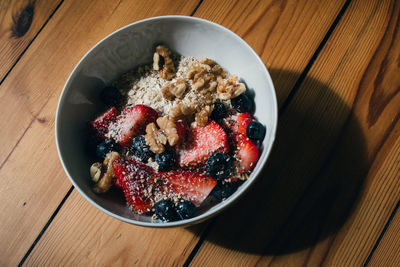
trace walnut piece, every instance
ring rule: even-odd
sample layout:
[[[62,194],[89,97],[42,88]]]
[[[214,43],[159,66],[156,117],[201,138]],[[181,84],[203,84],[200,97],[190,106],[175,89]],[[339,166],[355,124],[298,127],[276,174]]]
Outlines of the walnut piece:
[[[208,106],[204,106],[195,116],[195,120],[198,126],[204,126],[207,124],[209,117],[210,116],[213,109],[213,106],[212,106],[206,105]]]
[[[193,66],[188,70],[187,74],[187,78],[192,81],[192,89],[202,94],[213,93],[215,92],[218,84],[218,81],[226,77],[226,72],[217,64],[213,60],[209,59],[204,59],[198,64]]]
[[[156,51],[153,56],[153,69],[156,70],[160,70],[160,75],[163,79],[170,80],[175,76],[175,67],[172,59],[170,50],[165,46],[161,45],[160,45],[156,47]],[[160,59],[162,58],[163,60]]]
[[[113,152],[108,153],[105,158],[103,162],[103,169],[105,169],[106,170],[99,179],[95,186],[93,190],[97,193],[104,193],[108,191],[112,185],[113,180],[115,177],[113,169],[112,164],[115,159],[119,157],[119,153],[111,151]],[[89,171],[92,171],[92,167],[91,170]]]
[[[90,168],[90,175],[93,181],[97,183],[99,180],[101,175],[102,169],[102,164],[100,162],[96,162],[92,164]]]
[[[179,103],[171,109],[171,116],[176,120],[183,119],[194,114],[196,110],[195,104],[188,106],[181,103]]]
[[[176,98],[174,97],[181,98],[183,96],[187,88],[187,86],[186,82],[182,79],[177,79],[179,80],[171,82],[168,84],[163,88],[162,89],[162,93],[165,99],[166,98],[168,100],[173,100]]]
[[[146,126],[146,133],[145,137],[146,143],[150,148],[150,150],[154,153],[159,154],[164,152],[165,151],[165,147],[164,146],[167,142],[167,138],[163,133],[162,131],[158,129],[155,123],[151,123]]]
[[[162,131],[166,136],[169,144],[171,146],[173,146],[177,144],[179,140],[179,137],[178,132],[176,128],[176,125],[173,119],[168,116],[164,116],[166,117],[159,117],[156,122]]]
[[[238,82],[238,77],[236,76],[231,76],[227,79],[221,79],[218,83],[217,91],[218,95],[219,98],[223,100],[227,100],[238,96],[247,90],[243,83]]]

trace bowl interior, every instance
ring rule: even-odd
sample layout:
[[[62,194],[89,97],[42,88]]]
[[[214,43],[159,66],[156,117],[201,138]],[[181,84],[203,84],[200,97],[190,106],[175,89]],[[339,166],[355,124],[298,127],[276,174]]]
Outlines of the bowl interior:
[[[274,140],[277,123],[277,108],[275,92],[269,75],[263,63],[251,48],[241,39],[230,31],[216,24],[203,20],[190,17],[174,16],[166,16],[141,21],[127,26],[115,32],[104,39],[91,49],[79,63],[68,80],[62,93],[58,107],[56,121],[56,133],[57,145],[62,163],[72,182],[82,195],[101,210],[117,218],[127,222],[147,226],[172,226],[188,224],[206,219],[229,205],[245,191],[260,171],[266,160]],[[231,73],[239,76],[253,94],[256,106],[255,117],[267,127],[267,133],[263,143],[263,150],[258,163],[249,180],[240,187],[229,199],[210,208],[203,209],[200,215],[191,219],[177,222],[158,224],[150,223],[150,216],[136,215],[128,210],[122,197],[118,195],[98,195],[93,193],[89,173],[91,162],[85,151],[87,140],[87,122],[95,117],[98,113],[102,111],[99,96],[100,90],[122,74],[142,64],[151,63],[154,46],[158,44],[164,44],[174,51],[184,56],[191,56],[199,58],[207,57],[213,59]]]

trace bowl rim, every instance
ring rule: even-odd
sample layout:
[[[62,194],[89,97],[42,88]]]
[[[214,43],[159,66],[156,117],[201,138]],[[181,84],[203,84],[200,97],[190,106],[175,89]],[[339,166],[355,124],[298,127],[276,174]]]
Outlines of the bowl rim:
[[[78,62],[69,76],[64,86],[60,95],[57,107],[55,119],[55,138],[58,155],[64,170],[73,185],[84,198],[101,211],[115,218],[127,223],[145,227],[160,228],[167,228],[181,226],[187,226],[202,222],[220,213],[230,207],[248,191],[260,174],[266,163],[269,158],[275,140],[278,122],[278,107],[275,88],[270,75],[264,63],[259,56],[250,45],[234,32],[223,26],[211,21],[204,19],[190,16],[178,15],[166,15],[164,16],[151,17],[131,23],[114,31],[96,43]],[[188,219],[178,221],[159,223],[138,221],[133,219],[126,218],[116,214],[99,205],[86,194],[76,183],[69,172],[64,162],[60,147],[59,134],[60,123],[59,119],[61,106],[65,100],[65,96],[70,87],[72,80],[77,73],[77,69],[81,64],[92,52],[97,47],[106,40],[119,32],[138,24],[151,21],[170,19],[191,20],[207,24],[229,33],[253,54],[262,67],[262,70],[266,76],[273,97],[272,102],[274,112],[273,121],[273,127],[268,131],[272,131],[268,147],[264,147],[265,157],[261,163],[260,167],[256,172],[251,173],[251,181],[250,179],[240,187],[240,191],[236,191],[232,196],[216,205],[221,205],[215,210],[211,211],[211,208],[198,216]]]

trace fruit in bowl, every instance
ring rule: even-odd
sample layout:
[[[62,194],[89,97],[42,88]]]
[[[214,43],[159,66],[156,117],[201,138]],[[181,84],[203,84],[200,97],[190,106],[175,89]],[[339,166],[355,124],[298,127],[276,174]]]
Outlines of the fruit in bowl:
[[[60,158],[66,172],[78,191],[95,206],[110,215],[124,221],[142,226],[163,227],[186,225],[201,222],[228,207],[245,192],[259,175],[271,149],[275,134],[277,121],[277,106],[273,86],[265,66],[252,49],[233,33],[218,25],[201,19],[178,16],[167,16],[144,20],[130,25],[110,35],[93,48],[81,61],[71,75],[61,95],[56,118],[56,140]],[[235,57],[229,56],[228,50],[217,46],[222,42],[235,50]],[[204,31],[216,42],[206,42],[203,37]]]
[[[100,161],[92,164],[90,171],[96,193],[106,193],[113,185],[123,191],[128,206],[134,213],[153,215],[152,219],[166,222],[190,218],[196,215],[197,208],[208,198],[214,198],[213,203],[227,199],[243,181],[247,180],[258,161],[261,147],[256,145],[263,141],[266,131],[264,125],[256,121],[250,113],[253,106],[252,99],[245,94],[246,86],[238,80],[237,76],[231,75],[213,60],[208,58],[200,60],[192,57],[182,57],[171,52],[166,46],[158,45],[155,49],[152,64],[139,67],[123,75],[101,91],[100,98],[105,105],[112,106],[89,123],[89,129],[93,135],[93,140],[101,140],[94,151]]]

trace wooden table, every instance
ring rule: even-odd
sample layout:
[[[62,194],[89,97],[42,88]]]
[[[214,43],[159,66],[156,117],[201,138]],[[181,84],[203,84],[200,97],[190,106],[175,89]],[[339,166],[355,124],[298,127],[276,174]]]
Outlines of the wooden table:
[[[400,260],[400,85],[400,1],[372,0],[301,0],[297,1],[271,0],[260,1],[212,0],[167,1],[161,0],[121,1],[43,0],[0,1],[0,131],[1,135],[0,164],[0,266],[13,266],[18,264],[41,266],[135,265],[164,266],[176,265],[211,266],[319,266],[400,266]],[[71,185],[59,162],[54,139],[54,118],[59,96],[68,76],[83,55],[97,42],[118,28],[144,18],[167,14],[177,14],[200,17],[216,22],[234,31],[247,41],[260,56],[271,73],[278,97],[280,118],[276,143],[269,161],[256,185],[237,205],[214,219],[189,228],[151,229],[128,225],[102,213],[87,202]]]

